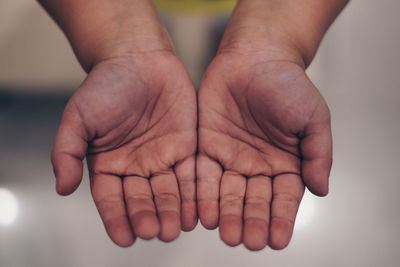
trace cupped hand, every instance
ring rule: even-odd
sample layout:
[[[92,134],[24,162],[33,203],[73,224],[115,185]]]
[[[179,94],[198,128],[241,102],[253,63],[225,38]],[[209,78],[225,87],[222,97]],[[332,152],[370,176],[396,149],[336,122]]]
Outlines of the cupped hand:
[[[134,243],[136,238],[151,239],[157,236],[162,241],[171,241],[178,237],[180,230],[192,230],[197,222],[195,195],[195,165],[197,113],[195,91],[187,74],[179,60],[169,51],[156,51],[104,60],[95,65],[84,82],[71,98],[65,109],[53,149],[52,160],[57,180],[56,185],[57,192],[63,195],[71,194],[78,186],[82,178],[82,161],[86,156],[90,178],[92,195],[110,238],[120,246],[128,246]]]
[[[331,156],[332,152],[329,110],[323,98],[307,76],[301,66],[286,60],[271,60],[267,53],[250,54],[246,53],[225,52],[218,54],[207,71],[200,88],[198,96],[199,108],[199,154],[197,158],[197,191],[199,216],[203,225],[210,230],[218,226],[221,238],[226,244],[233,246],[243,243],[248,249],[259,250],[268,245],[274,249],[281,249],[288,245],[292,235],[296,214],[306,186],[315,194],[322,196],[328,194],[328,178],[331,165]]]

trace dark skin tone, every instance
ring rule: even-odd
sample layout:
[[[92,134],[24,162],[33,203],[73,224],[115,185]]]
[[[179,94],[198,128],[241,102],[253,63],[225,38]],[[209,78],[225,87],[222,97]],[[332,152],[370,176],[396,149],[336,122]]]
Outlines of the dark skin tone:
[[[314,194],[322,196],[328,194],[328,178],[331,164],[332,148],[329,111],[322,97],[305,73],[306,66],[311,62],[324,33],[348,0],[313,0],[291,1],[267,0],[239,0],[222,40],[218,54],[209,67],[200,86],[196,104],[196,93],[188,75],[181,62],[175,57],[167,32],[160,22],[151,0],[39,0],[64,31],[88,76],[66,106],[53,149],[52,160],[57,181],[56,188],[59,194],[68,195],[78,187],[82,178],[83,158],[87,159],[93,197],[108,234],[117,245],[124,247],[132,245],[137,237],[146,240],[156,237],[166,242],[176,239],[181,230],[193,230],[197,223],[197,209],[202,223],[208,229],[219,227],[221,239],[231,247],[243,243],[249,250],[259,250],[268,245],[275,250],[287,247],[292,234],[296,215],[305,186]]]
[[[83,166],[82,159],[87,158],[92,194],[101,218],[110,237],[117,245],[124,247],[132,245],[137,237],[146,240],[156,237],[167,243],[177,238],[181,230],[190,231],[198,224],[195,197],[195,156],[197,141],[197,119],[196,92],[184,67],[174,54],[167,32],[159,20],[153,5],[150,0],[61,0],[57,1],[41,0],[40,2],[52,16],[66,34],[78,59],[88,76],[71,98],[65,109],[53,149],[52,161],[57,181],[55,186],[60,195],[69,195],[78,187],[82,177]]]
[[[52,158],[57,178],[57,191],[62,194],[69,194],[78,186],[82,175],[82,160],[86,155],[90,174],[92,195],[110,238],[120,246],[130,246],[134,241],[136,236],[145,239],[151,239],[157,236],[162,240],[167,242],[176,238],[182,230],[192,230],[197,223],[195,198],[194,169],[196,145],[196,101],[194,89],[187,74],[182,65],[170,51],[157,51],[130,57],[124,57],[106,60],[96,65],[82,85],[72,97],[66,107],[54,147]]]
[[[199,214],[203,225],[207,228],[212,229],[219,225],[221,239],[229,245],[235,246],[243,242],[248,249],[259,250],[267,245],[276,249],[281,249],[289,243],[293,230],[296,215],[304,190],[304,181],[320,195],[326,195],[327,179],[319,179],[328,176],[331,162],[331,144],[329,111],[325,102],[302,68],[295,63],[287,61],[268,61],[260,60],[260,55],[255,57],[230,51],[226,53],[220,53],[209,68],[199,91],[199,154],[197,159],[198,193]]]
[[[314,194],[324,196],[328,194],[328,181],[332,160],[332,142],[329,110],[322,96],[306,75],[305,70],[310,63],[326,30],[348,1],[342,0],[317,1],[313,0],[291,1],[267,0],[239,0],[232,15],[221,42],[218,53],[206,72],[198,94],[199,115],[197,171],[197,198],[199,217],[203,226],[209,229],[219,228],[220,237],[227,245],[234,246],[243,243],[249,250],[261,250],[267,245],[273,249],[283,249],[289,244],[293,231],[297,211],[303,195],[305,186]]]

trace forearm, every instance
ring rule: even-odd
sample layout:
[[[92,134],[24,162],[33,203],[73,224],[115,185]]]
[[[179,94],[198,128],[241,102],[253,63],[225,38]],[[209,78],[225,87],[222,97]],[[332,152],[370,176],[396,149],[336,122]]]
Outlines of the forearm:
[[[238,4],[233,13],[221,43],[220,50],[226,50],[238,48],[257,50],[263,50],[269,47],[276,49],[276,53],[280,54],[279,47],[292,53],[293,60],[300,61],[306,66],[310,63],[316,52],[320,42],[323,36],[331,24],[349,0],[243,0],[239,0]]]
[[[172,50],[172,46],[169,40],[168,34],[158,18],[158,16],[150,0],[49,0],[38,0],[42,5],[54,19],[65,33],[71,44],[83,68],[87,71],[97,62],[106,58],[129,55],[131,53],[135,53],[156,50]]]

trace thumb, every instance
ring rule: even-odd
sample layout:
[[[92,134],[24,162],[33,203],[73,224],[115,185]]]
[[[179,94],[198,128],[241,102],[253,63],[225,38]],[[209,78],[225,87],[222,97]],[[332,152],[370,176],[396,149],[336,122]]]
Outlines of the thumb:
[[[76,106],[70,101],[65,109],[55,141],[51,157],[53,167],[56,178],[56,190],[59,195],[68,195],[75,191],[82,179],[83,165],[82,161],[85,157],[87,148],[87,134],[78,110]]]
[[[329,189],[329,176],[332,163],[332,138],[328,106],[324,105],[318,111],[318,109],[314,112],[313,117],[321,117],[317,120],[312,118],[310,124],[305,128],[304,137],[301,142],[302,168],[302,177],[305,184],[312,193],[321,196],[327,196]]]

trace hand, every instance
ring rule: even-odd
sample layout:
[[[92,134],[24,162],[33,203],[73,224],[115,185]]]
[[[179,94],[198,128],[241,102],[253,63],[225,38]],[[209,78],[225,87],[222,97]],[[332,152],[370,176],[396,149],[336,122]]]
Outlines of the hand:
[[[82,161],[86,156],[90,175],[92,195],[110,238],[117,244],[124,247],[133,244],[136,237],[150,239],[156,236],[161,240],[167,242],[176,239],[181,230],[192,230],[197,222],[195,199],[195,182],[196,122],[197,116],[195,91],[187,74],[179,60],[169,51],[157,51],[123,57],[111,58],[97,63],[86,79],[70,100],[65,109],[52,154],[52,160],[57,180],[57,192],[63,195],[71,194],[78,186],[82,177]]]
[[[233,50],[218,54],[209,67],[199,90],[199,154],[197,158],[198,198],[199,217],[203,225],[210,230],[218,226],[221,238],[227,245],[234,246],[243,242],[248,249],[259,250],[268,245],[274,249],[281,249],[288,245],[292,235],[296,214],[304,192],[304,184],[315,194],[322,196],[328,194],[328,178],[331,165],[331,143],[330,114],[325,101],[306,75],[303,68],[296,64],[285,60],[272,60],[269,51],[246,52],[241,53]]]

